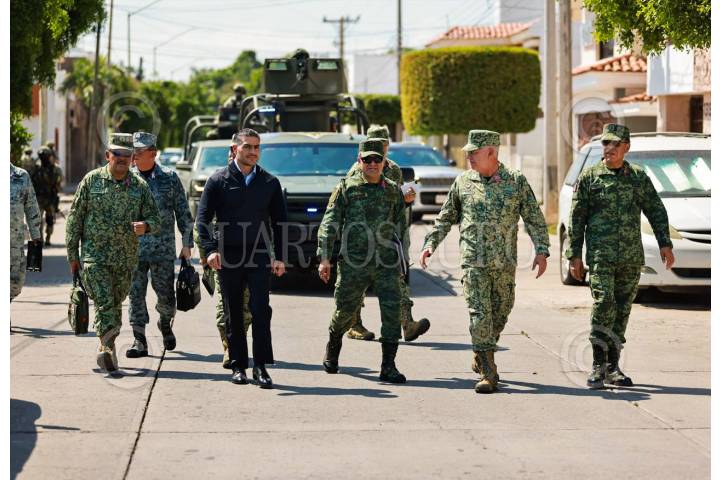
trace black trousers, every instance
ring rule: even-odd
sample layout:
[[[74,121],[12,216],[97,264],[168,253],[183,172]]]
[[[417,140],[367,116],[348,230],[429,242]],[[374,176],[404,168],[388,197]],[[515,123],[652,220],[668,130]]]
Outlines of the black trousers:
[[[251,262],[244,258],[244,250],[225,247],[221,253],[222,267],[218,272],[227,321],[225,327],[231,364],[232,368],[248,369],[248,351],[243,313],[243,297],[246,284],[250,292],[249,307],[252,316],[253,365],[274,364],[270,326],[272,313],[269,303],[270,277],[271,273],[269,257],[265,254],[256,254]]]

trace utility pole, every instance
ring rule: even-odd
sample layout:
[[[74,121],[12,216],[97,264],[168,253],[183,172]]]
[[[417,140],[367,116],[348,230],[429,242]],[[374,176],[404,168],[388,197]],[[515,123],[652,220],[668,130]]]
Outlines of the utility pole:
[[[545,139],[543,161],[543,202],[547,224],[557,224],[558,197],[557,164],[558,139],[557,132],[557,54],[555,6],[556,0],[545,0],[545,34],[543,55],[545,92],[544,113]]]
[[[93,128],[95,121],[95,113],[97,109],[97,101],[99,85],[99,58],[100,50],[101,20],[98,20],[96,28],[96,47],[95,56],[94,77],[90,110],[88,114],[87,136],[86,151],[86,164],[89,170],[95,167],[95,132]]]
[[[398,95],[400,95],[401,89],[400,69],[401,65],[402,53],[402,0],[397,0],[397,83]]]
[[[340,54],[339,52],[340,59],[344,61],[344,48],[345,26],[346,23],[357,23],[361,17],[357,15],[354,19],[344,16],[337,19],[329,19],[323,16],[323,23],[335,23],[339,24],[339,46]]]
[[[157,3],[162,0],[156,0],[134,11],[128,12],[127,17],[127,70],[129,71],[131,67],[131,17],[136,14],[144,10]]]
[[[111,52],[112,34],[113,12],[114,0],[110,0],[109,16],[108,23],[108,41],[107,54],[107,58],[106,62],[109,68],[111,61]]]
[[[573,125],[573,111],[572,104],[573,100],[572,85],[572,38],[571,33],[572,9],[570,0],[559,0],[559,24],[558,51],[565,53],[558,58],[558,84],[559,90],[558,101],[560,106],[558,119],[559,123],[558,150],[557,165],[558,183],[562,182],[567,171],[572,162],[574,144]]]
[[[162,43],[158,44],[153,47],[153,76],[156,80],[158,76],[157,69],[157,49],[162,46],[167,44],[185,34],[196,29],[192,27],[179,33],[170,38]]]

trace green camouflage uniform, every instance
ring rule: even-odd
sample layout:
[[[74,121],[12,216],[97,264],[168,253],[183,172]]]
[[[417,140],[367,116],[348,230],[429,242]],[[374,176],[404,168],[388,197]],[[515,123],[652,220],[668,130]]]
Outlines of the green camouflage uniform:
[[[43,163],[40,159],[29,172],[33,183],[39,207],[45,214],[45,223],[47,227],[45,234],[49,241],[54,229],[55,217],[59,204],[59,196],[62,180],[62,169],[53,163]],[[43,227],[41,223],[41,238],[42,236]]]
[[[464,295],[470,312],[470,331],[474,352],[495,351],[498,338],[505,326],[514,302],[515,274],[517,263],[517,244],[518,222],[522,218],[535,247],[535,253],[549,256],[549,240],[546,223],[532,190],[523,174],[500,165],[497,171],[491,178],[486,179],[474,170],[465,171],[454,181],[432,231],[426,236],[423,249],[430,247],[435,251],[454,224],[460,223],[460,244],[462,259]],[[499,145],[499,135],[494,132],[489,141],[481,134],[476,138],[473,130],[469,138],[476,148]]]
[[[107,165],[89,172],[80,182],[67,218],[66,241],[69,262],[83,260],[82,279],[89,296],[94,300],[95,316],[94,326],[98,337],[121,326],[121,303],[128,295],[132,273],[138,262],[139,241],[132,228],[131,222],[144,221],[148,227],[146,234],[155,234],[160,232],[161,223],[157,207],[147,183],[136,174],[129,172],[124,180],[115,181]],[[79,249],[82,242],[82,257]]]
[[[11,164],[10,169],[10,302],[20,293],[25,282],[26,263],[24,251],[25,226],[26,222],[32,239],[41,239],[41,221],[40,212],[30,177],[26,171]]]
[[[383,176],[379,184],[369,184],[362,175],[347,177],[335,188],[319,229],[317,255],[324,260],[330,259],[336,239],[341,236],[341,248],[334,294],[336,308],[329,328],[331,335],[342,336],[350,327],[354,316],[360,307],[366,290],[371,286],[379,298],[382,324],[380,342],[397,343],[401,335],[399,318],[401,297],[400,286],[401,279],[398,254],[393,244],[394,235],[404,240],[407,232],[402,193],[396,183]]]
[[[140,237],[138,265],[132,275],[132,283],[130,291],[129,321],[131,325],[143,327],[150,322],[146,302],[147,285],[149,271],[153,288],[157,296],[156,309],[160,316],[160,323],[169,326],[176,313],[174,262],[176,258],[175,243],[175,222],[181,234],[183,247],[193,248],[192,227],[193,223],[184,189],[178,176],[174,171],[155,163],[154,171],[147,177],[142,176],[135,166],[132,171],[145,180],[151,191],[159,212],[160,226],[156,234]]]
[[[587,245],[585,260],[589,270],[589,280],[594,303],[592,311],[590,340],[594,343],[625,343],[625,333],[633,301],[637,293],[640,272],[645,260],[641,237],[641,212],[646,216],[652,227],[659,247],[673,247],[670,238],[667,212],[650,179],[640,166],[632,165],[625,161],[620,169],[613,171],[602,162],[582,172],[576,184],[571,208],[570,223],[568,232],[570,244],[565,254],[567,258],[581,258],[584,240]],[[605,130],[611,130],[610,140],[629,140],[629,130],[622,125],[609,124]]]

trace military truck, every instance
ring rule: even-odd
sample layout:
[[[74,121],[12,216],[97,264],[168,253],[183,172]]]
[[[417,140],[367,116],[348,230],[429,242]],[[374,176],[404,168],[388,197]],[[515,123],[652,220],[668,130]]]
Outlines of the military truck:
[[[244,98],[239,108],[221,107],[217,116],[195,116],[186,124],[184,144],[187,162],[176,167],[186,189],[191,209],[194,216],[206,180],[214,171],[225,166],[229,162],[228,153],[231,136],[240,128],[251,127],[261,134],[261,150],[260,165],[279,179],[285,191],[288,209],[288,261],[290,270],[310,272],[316,268],[317,231],[333,189],[356,160],[358,144],[363,139],[369,123],[361,101],[346,93],[346,80],[341,59],[323,58],[311,58],[301,49],[289,58],[266,59],[264,65],[263,92]],[[340,118],[354,123],[356,133],[337,133]]]

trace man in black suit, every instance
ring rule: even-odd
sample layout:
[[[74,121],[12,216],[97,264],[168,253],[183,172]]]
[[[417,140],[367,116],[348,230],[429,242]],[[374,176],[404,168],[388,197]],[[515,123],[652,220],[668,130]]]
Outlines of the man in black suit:
[[[285,273],[284,255],[285,251],[284,224],[287,219],[287,209],[280,181],[257,165],[260,155],[260,137],[253,129],[242,129],[233,136],[231,148],[233,159],[228,166],[215,172],[207,181],[199,204],[196,220],[200,241],[207,255],[207,264],[218,271],[224,303],[230,313],[226,325],[233,384],[247,384],[248,350],[243,321],[243,296],[246,284],[250,293],[249,306],[253,320],[253,377],[261,388],[272,388],[272,381],[264,366],[274,363],[270,325],[272,310],[269,304],[270,274],[281,276]]]

